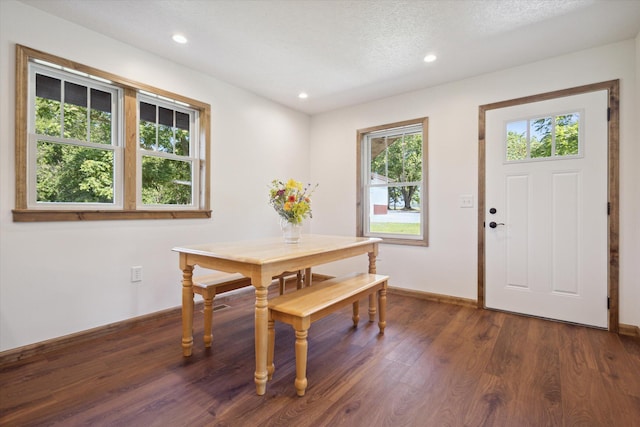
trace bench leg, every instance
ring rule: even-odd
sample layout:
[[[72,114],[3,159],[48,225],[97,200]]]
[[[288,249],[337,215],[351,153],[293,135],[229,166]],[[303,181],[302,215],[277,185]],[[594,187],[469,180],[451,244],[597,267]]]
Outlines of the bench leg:
[[[267,360],[267,375],[268,380],[271,380],[275,369],[274,361],[275,339],[275,323],[269,314],[268,325],[268,337]]]
[[[370,323],[375,321],[376,309],[376,298],[374,293],[373,293],[369,295],[369,310],[368,308],[369,319]]]
[[[306,268],[304,274],[304,286],[307,287],[312,285],[312,277],[311,268]]]
[[[308,334],[308,329],[303,329],[301,330],[295,330],[296,340],[295,345],[296,367],[296,378],[294,384],[298,396],[304,396],[307,385],[306,371],[308,346],[307,338]]]
[[[353,314],[352,318],[354,326],[355,327],[357,327],[359,322],[359,302],[357,301],[353,303]]]
[[[386,326],[386,313],[387,293],[387,289],[386,284],[378,292],[379,317],[378,325],[380,330],[380,334],[384,334],[384,330]]]
[[[205,347],[212,347],[212,328],[213,306],[213,301],[215,297],[215,288],[208,289],[203,293],[204,305],[204,341]]]
[[[303,287],[303,281],[302,270],[298,270],[296,274],[296,289],[299,290]]]

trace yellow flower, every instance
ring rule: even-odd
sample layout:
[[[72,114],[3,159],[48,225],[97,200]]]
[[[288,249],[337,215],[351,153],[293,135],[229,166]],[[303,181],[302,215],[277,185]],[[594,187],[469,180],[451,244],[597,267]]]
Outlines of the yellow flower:
[[[302,190],[302,184],[293,179],[289,179],[286,184],[286,189],[289,190]]]

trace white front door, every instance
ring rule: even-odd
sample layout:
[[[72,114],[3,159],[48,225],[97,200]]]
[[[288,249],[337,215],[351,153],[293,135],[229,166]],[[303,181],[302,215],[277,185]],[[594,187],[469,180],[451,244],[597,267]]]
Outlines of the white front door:
[[[608,239],[607,186],[608,179],[607,158],[607,91],[603,90],[487,111],[486,122],[485,303],[485,307],[606,328],[608,323],[607,290]]]

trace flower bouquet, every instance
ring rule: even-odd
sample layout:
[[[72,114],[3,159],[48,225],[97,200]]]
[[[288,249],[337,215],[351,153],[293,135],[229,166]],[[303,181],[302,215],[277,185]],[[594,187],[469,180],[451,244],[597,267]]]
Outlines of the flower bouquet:
[[[312,217],[311,205],[311,201],[310,197],[317,186],[311,188],[310,184],[304,185],[294,179],[290,179],[285,183],[279,180],[273,180],[269,192],[270,199],[269,203],[279,215],[281,219],[281,226],[285,234],[285,240],[289,243],[293,243],[299,240],[300,229],[303,219]]]

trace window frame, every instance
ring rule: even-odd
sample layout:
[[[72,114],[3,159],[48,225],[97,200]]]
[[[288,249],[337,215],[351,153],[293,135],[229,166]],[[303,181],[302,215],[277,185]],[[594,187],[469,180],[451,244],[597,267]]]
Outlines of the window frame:
[[[428,116],[414,119],[366,128],[357,130],[356,141],[357,152],[356,183],[356,235],[360,237],[380,237],[383,243],[417,246],[428,246],[428,182],[427,178],[428,172]],[[397,234],[375,233],[365,232],[365,227],[368,223],[369,207],[367,202],[368,198],[365,193],[369,187],[367,183],[369,179],[370,167],[370,161],[369,156],[365,149],[366,138],[369,134],[397,128],[412,126],[413,125],[422,125],[422,156],[421,203],[421,238],[411,237],[403,237]]]
[[[211,108],[209,104],[124,78],[116,75],[24,46],[16,44],[15,153],[15,209],[12,210],[14,222],[100,220],[210,218],[210,122]],[[116,186],[121,186],[122,206],[106,209],[102,206],[75,206],[69,209],[43,208],[31,206],[28,199],[30,195],[29,188],[30,173],[34,174],[28,163],[30,106],[29,93],[29,63],[36,60],[58,65],[70,73],[83,73],[107,80],[122,91],[122,103],[120,131],[122,136],[119,149],[123,149],[122,164],[122,174],[116,176]],[[139,162],[138,155],[138,95],[142,91],[186,104],[198,112],[198,119],[193,131],[199,142],[199,174],[198,181],[199,191],[193,193],[194,205],[190,207],[169,205],[154,208],[140,207],[137,202],[138,187],[137,172]]]

